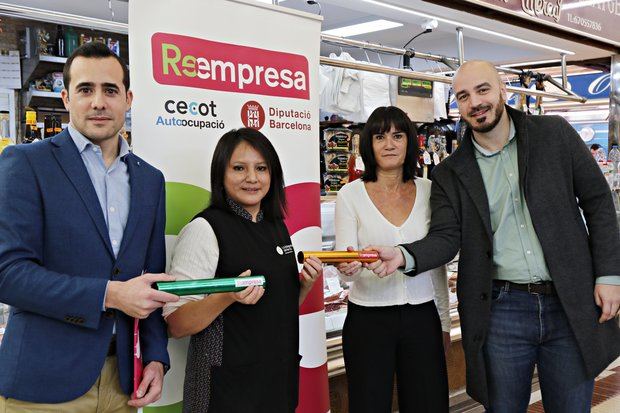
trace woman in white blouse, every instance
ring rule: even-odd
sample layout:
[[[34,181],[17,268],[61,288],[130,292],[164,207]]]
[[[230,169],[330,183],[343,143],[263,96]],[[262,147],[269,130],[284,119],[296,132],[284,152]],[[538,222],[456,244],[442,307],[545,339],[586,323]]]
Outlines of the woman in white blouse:
[[[444,350],[449,344],[450,320],[446,269],[442,267],[410,277],[399,270],[380,279],[359,262],[338,265],[342,279],[351,283],[348,310],[343,329],[343,346],[349,389],[349,412],[391,413],[394,374],[397,378],[399,407],[400,413],[421,412],[448,413],[448,385]],[[361,135],[360,152],[365,165],[363,178],[345,185],[338,193],[336,204],[336,249],[361,249],[369,245],[395,245],[413,242],[427,235],[431,214],[429,203],[431,181],[416,177],[418,150],[416,128],[404,112],[397,107],[378,107],[370,116]]]

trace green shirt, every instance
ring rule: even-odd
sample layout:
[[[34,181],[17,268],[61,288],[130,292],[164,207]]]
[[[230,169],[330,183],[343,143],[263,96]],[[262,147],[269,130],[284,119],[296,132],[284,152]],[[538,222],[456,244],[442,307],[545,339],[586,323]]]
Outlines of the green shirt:
[[[518,156],[517,151],[518,140],[514,123],[511,118],[510,123],[509,141],[502,150],[494,152],[485,149],[472,139],[475,150],[475,156],[483,178],[489,204],[491,224],[493,235],[494,279],[510,281],[516,283],[538,283],[552,280],[545,260],[543,250],[534,228],[525,198],[524,193],[519,184]],[[597,283],[612,284],[620,284],[620,276],[605,276],[597,278]]]
[[[543,251],[533,226],[525,198],[519,183],[517,140],[514,124],[511,119],[509,141],[501,151],[491,152],[483,148],[473,139],[476,159],[482,175],[489,203],[490,216],[493,235],[493,246],[494,268],[493,278],[518,283],[538,283],[551,280],[550,274],[545,261]]]

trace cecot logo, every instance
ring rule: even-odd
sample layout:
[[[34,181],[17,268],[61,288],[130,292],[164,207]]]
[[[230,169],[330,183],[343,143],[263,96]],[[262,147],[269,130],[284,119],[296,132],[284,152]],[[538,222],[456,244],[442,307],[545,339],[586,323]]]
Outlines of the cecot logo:
[[[233,92],[295,98],[309,100],[309,82],[308,61],[304,56],[288,53],[267,50],[166,33],[156,33],[151,37],[152,51],[153,75],[156,82],[163,84]]]
[[[177,101],[173,100],[167,100],[164,105],[164,108],[168,113],[173,114],[177,113],[182,114],[186,114],[188,113],[195,116],[199,115],[206,116],[210,115],[213,117],[218,117],[215,110],[217,106],[212,99],[211,103],[201,102],[192,102],[188,103],[182,100]]]
[[[258,102],[254,101],[249,101],[244,104],[241,109],[241,118],[244,126],[258,130],[261,129],[265,122],[265,112],[262,106]]]

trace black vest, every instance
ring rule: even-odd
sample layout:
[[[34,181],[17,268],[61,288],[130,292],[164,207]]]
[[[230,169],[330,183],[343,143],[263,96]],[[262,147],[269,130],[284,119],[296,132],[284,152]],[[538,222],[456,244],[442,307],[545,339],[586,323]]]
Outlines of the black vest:
[[[219,258],[215,277],[234,277],[248,269],[252,270],[252,275],[263,275],[266,279],[265,295],[254,305],[232,304],[222,313],[223,325],[223,346],[221,363],[211,363],[211,396],[209,412],[244,413],[263,413],[294,412],[297,403],[299,358],[298,354],[299,280],[299,273],[288,232],[282,220],[274,222],[266,220],[255,223],[228,210],[211,207],[196,216],[206,219],[214,230],[219,246]],[[195,348],[208,349],[209,335],[200,333],[191,338],[189,363],[198,361],[202,357],[210,359],[204,352],[195,352]],[[187,369],[193,369],[188,363]]]

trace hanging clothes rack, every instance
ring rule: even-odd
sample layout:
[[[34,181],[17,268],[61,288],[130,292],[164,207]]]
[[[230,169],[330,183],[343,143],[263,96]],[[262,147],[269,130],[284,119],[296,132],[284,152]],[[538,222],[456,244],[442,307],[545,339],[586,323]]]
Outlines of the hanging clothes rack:
[[[406,69],[399,69],[382,65],[370,64],[371,63],[346,61],[320,56],[320,64],[343,68],[380,73],[413,79],[433,81],[450,84],[452,83],[452,78],[445,75],[415,71]],[[401,49],[367,42],[348,39],[336,36],[321,34],[321,41],[327,44],[342,46],[354,47],[379,53],[384,53],[398,55],[407,55],[417,58],[444,63],[449,67],[459,66],[459,59],[434,54],[417,52],[411,49]],[[586,103],[586,99],[569,90],[546,74],[539,74],[547,81],[565,93],[557,93],[512,86],[505,86],[508,92],[545,97],[581,103]],[[497,66],[498,71],[518,75],[523,74],[522,70]],[[566,66],[562,65],[564,71]]]

